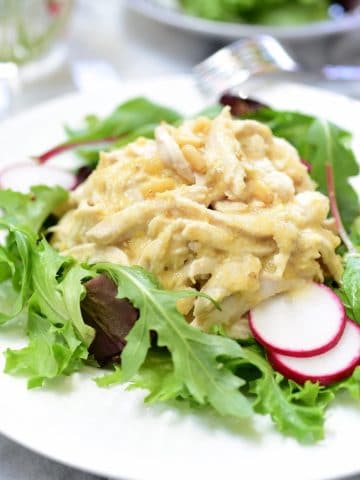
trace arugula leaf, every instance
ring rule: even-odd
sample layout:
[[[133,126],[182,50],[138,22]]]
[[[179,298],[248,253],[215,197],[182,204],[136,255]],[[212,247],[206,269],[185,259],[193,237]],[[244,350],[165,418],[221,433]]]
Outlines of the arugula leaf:
[[[349,182],[349,178],[359,174],[359,167],[351,147],[351,137],[350,133],[325,120],[295,112],[261,109],[249,117],[269,125],[275,135],[286,139],[297,149],[301,157],[312,165],[311,176],[317,184],[320,191],[327,195],[326,164],[331,163],[334,174],[336,195],[340,213],[345,227],[348,231],[352,223],[359,213],[359,200],[357,194]]]
[[[206,334],[188,324],[176,308],[176,301],[185,296],[198,295],[198,292],[185,291],[181,292],[164,291],[154,277],[140,267],[124,267],[111,264],[98,264],[93,267],[97,273],[107,273],[118,286],[118,298],[128,298],[134,306],[139,309],[140,315],[126,339],[127,343],[122,353],[122,366],[121,370],[122,382],[130,381],[137,374],[144,363],[150,347],[150,331],[156,331],[158,346],[168,348],[171,354],[175,378],[187,389],[196,402],[202,405],[209,404],[220,414],[241,417],[250,416],[251,408],[249,401],[240,393],[239,389],[245,382],[223,366],[220,357],[232,358],[241,356],[242,351],[240,346],[232,340],[218,336]]]
[[[10,190],[0,190],[0,207],[4,212],[1,218],[2,223],[16,226],[21,225],[29,228],[36,232],[38,232],[46,219],[52,212],[68,198],[68,192],[60,187],[35,186],[31,188],[30,193],[26,194],[21,193]]]
[[[261,376],[251,382],[249,392],[255,396],[255,402],[253,406],[255,412],[262,414],[269,414],[280,432],[294,437],[302,443],[312,443],[323,438],[324,412],[327,403],[333,398],[329,394],[323,395],[321,401],[317,401],[323,388],[309,382],[302,388],[293,382],[289,384],[281,375],[273,371],[272,367],[264,357],[252,348],[243,348],[243,359],[231,362],[234,367],[249,363],[261,372]]]

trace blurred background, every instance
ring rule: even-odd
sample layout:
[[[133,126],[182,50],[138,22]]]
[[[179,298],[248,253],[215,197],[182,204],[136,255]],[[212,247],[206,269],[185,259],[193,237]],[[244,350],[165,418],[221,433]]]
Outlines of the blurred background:
[[[274,26],[236,26],[234,21],[222,23],[186,15],[169,7],[170,1],[151,0],[105,0],[0,0],[0,118],[54,97],[77,90],[98,90],[110,83],[169,74],[190,73],[193,66],[230,41],[235,39],[237,35],[262,32],[280,34],[282,43],[305,68],[315,69],[325,64],[360,65],[360,13],[354,14],[344,20],[335,18],[309,27],[304,13],[288,11],[282,6],[275,18],[270,18],[269,22],[300,22],[300,25],[280,27]],[[318,79],[314,84],[360,98],[360,74],[357,80],[331,83]],[[324,15],[324,10],[315,9],[317,3],[328,5],[328,0],[296,0],[300,3],[311,4],[305,11],[306,15]],[[184,5],[204,4],[208,2],[187,2],[182,0]],[[343,16],[343,7],[337,6],[336,15]],[[205,15],[217,15],[216,11],[205,11]],[[298,3],[282,0],[283,5]],[[217,1],[207,3],[222,4]],[[353,7],[356,2],[349,2]]]
[[[330,6],[329,0],[281,0],[279,10],[259,11],[256,18],[248,12],[243,13],[242,21],[250,21],[253,25],[236,25],[234,18],[217,9],[221,1],[214,1],[215,8],[201,12],[201,5],[208,2],[182,1],[183,10],[179,11],[173,0],[165,0],[161,3],[149,0],[31,0],[0,0],[0,120],[43,102],[67,93],[78,91],[93,91],[95,96],[103,89],[120,83],[163,75],[191,73],[193,66],[236,38],[264,32],[276,35],[304,69],[315,70],[326,64],[353,66],[360,65],[360,13],[356,10],[357,2],[350,1]],[[96,478],[56,464],[31,453],[0,436],[0,480],[91,479]],[[313,80],[313,85],[331,89],[360,99],[360,74],[355,79],[330,83],[320,78]],[[308,20],[323,22],[309,28]],[[287,26],[288,21],[300,23],[300,26]],[[273,23],[281,23],[286,30],[281,30]],[[257,26],[258,21],[266,22],[266,27]],[[202,15],[205,19],[187,15]],[[236,3],[223,1],[228,5]],[[347,15],[344,10],[352,10]]]

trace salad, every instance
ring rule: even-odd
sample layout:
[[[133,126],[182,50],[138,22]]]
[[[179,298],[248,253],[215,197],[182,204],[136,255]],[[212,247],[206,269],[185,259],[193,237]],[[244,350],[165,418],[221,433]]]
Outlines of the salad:
[[[261,104],[225,94],[220,103],[187,120],[180,113],[138,97],[121,104],[105,119],[89,114],[82,129],[66,128],[68,140],[37,157],[36,162],[13,166],[0,172],[0,205],[3,213],[0,224],[7,236],[0,250],[0,287],[2,295],[0,322],[23,321],[29,344],[20,350],[6,350],[5,373],[28,377],[28,388],[44,387],[57,378],[80,370],[86,363],[104,369],[95,379],[100,388],[120,384],[147,390],[146,402],[181,402],[191,408],[210,408],[220,415],[241,419],[256,414],[270,415],[278,431],[309,444],[324,438],[325,410],[340,390],[360,400],[360,259],[357,252],[360,241],[359,200],[348,179],[360,173],[351,146],[351,134],[324,120],[294,112],[273,110]],[[51,158],[74,148],[84,165],[75,173],[52,167]]]
[[[179,0],[180,5],[185,11],[191,15],[202,17],[210,20],[221,21],[235,21],[244,23],[282,26],[300,24],[324,20],[331,18],[336,14],[338,16],[340,12],[348,11],[355,7],[356,2],[323,0],[242,0]]]

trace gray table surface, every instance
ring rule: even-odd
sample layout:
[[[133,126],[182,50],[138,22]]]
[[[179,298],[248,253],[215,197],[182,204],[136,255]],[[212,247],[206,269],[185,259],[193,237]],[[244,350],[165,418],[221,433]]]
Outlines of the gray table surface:
[[[25,84],[21,93],[16,100],[14,110],[19,111],[56,96],[82,88],[81,81],[74,76],[74,65],[105,60],[122,81],[141,77],[190,72],[192,66],[217,49],[221,45],[214,41],[170,29],[147,20],[133,13],[126,12],[120,0],[108,0],[102,3],[95,0],[78,0],[67,39],[70,48],[66,63],[57,71],[37,81]],[[53,462],[25,449],[0,435],[0,480],[93,480],[101,478]],[[309,49],[309,44],[291,45],[298,58],[308,65],[313,66],[323,63],[360,63],[360,31],[350,36],[334,38],[312,43]],[[348,84],[338,84],[331,87],[341,92],[360,98],[360,82]],[[360,476],[347,477],[352,480],[360,480]],[[94,30],[102,34],[93,35]]]

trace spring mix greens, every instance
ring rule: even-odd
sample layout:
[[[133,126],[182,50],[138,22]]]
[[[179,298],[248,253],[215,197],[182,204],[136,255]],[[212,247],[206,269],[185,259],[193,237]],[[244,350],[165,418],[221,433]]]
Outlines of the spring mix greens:
[[[241,419],[257,413],[270,416],[279,431],[304,443],[312,443],[323,438],[326,408],[339,390],[345,390],[355,399],[360,400],[360,367],[346,380],[327,388],[311,382],[299,385],[274,371],[266,359],[264,350],[253,340],[239,342],[226,337],[221,330],[205,333],[191,326],[176,308],[176,300],[191,295],[199,295],[197,291],[166,291],[152,274],[137,266],[128,267],[107,263],[87,264],[61,255],[48,243],[51,227],[56,221],[56,212],[69,195],[63,188],[33,187],[29,195],[6,190],[0,191],[1,229],[8,232],[5,243],[0,248],[0,289],[8,301],[1,305],[0,320],[2,324],[20,316],[24,319],[24,328],[29,340],[27,346],[19,350],[7,350],[5,372],[26,376],[29,388],[44,386],[53,379],[79,371],[85,363],[95,364],[96,360],[89,351],[97,332],[96,322],[91,326],[83,321],[82,304],[87,294],[86,283],[104,274],[116,285],[117,298],[127,300],[138,312],[138,319],[126,337],[126,345],[112,370],[95,379],[101,388],[128,381],[131,388],[143,388],[147,390],[146,402],[166,401],[185,402],[190,407],[211,408],[220,415]],[[311,174],[322,192],[327,193],[325,166],[330,163],[335,173],[337,202],[344,224],[354,243],[359,245],[360,230],[358,197],[349,183],[349,177],[359,174],[359,170],[350,145],[351,135],[329,122],[305,115],[262,108],[250,116],[270,126],[274,134],[290,141],[311,165]],[[176,124],[182,115],[138,97],[124,104],[104,119],[88,116],[83,130],[67,129],[69,144],[80,145],[78,152],[85,164],[92,168],[96,165],[99,149],[97,143],[109,138],[105,148],[110,149],[124,145],[139,135],[152,136],[156,124],[162,120]],[[341,286],[333,285],[339,292],[350,317],[360,324],[360,258],[344,253],[345,270]],[[103,329],[111,341],[111,321]]]
[[[329,18],[328,9],[331,3],[329,0],[295,0],[291,1],[287,0],[180,0],[181,7],[189,14],[205,18],[210,20],[240,22],[244,23],[270,25],[280,25],[278,26],[300,24],[322,20]]]

